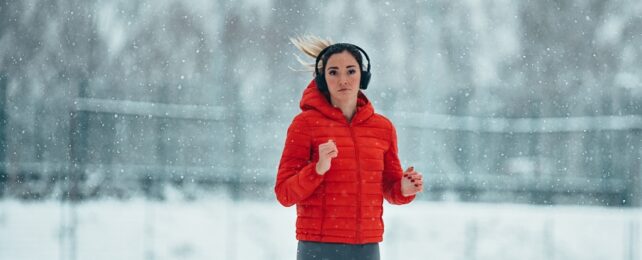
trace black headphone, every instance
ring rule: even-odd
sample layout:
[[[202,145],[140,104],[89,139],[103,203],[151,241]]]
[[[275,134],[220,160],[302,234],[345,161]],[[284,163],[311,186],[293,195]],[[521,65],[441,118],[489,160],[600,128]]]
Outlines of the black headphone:
[[[365,51],[361,48],[353,44],[345,43],[336,43],[325,48],[317,55],[315,65],[315,79],[318,89],[324,92],[329,91],[326,80],[325,81],[324,73],[320,73],[318,66],[320,61],[323,56],[331,47],[341,45],[346,45],[346,47],[353,47],[357,49],[362,53],[363,53],[367,61],[368,65],[367,70],[362,70],[360,82],[360,89],[367,89],[368,84],[371,78],[371,74],[370,70],[371,66],[369,57]],[[363,64],[360,64],[360,67],[363,67]]]

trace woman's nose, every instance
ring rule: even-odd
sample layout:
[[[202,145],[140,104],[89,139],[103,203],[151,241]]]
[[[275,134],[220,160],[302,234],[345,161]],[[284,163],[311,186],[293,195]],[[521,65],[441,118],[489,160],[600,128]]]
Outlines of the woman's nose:
[[[347,75],[341,74],[339,77],[339,82],[340,84],[344,84],[348,83],[348,77]]]

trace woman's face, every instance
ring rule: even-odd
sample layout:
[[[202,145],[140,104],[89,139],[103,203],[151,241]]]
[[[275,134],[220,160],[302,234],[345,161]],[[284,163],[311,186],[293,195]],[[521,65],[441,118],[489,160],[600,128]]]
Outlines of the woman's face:
[[[327,62],[327,66],[325,68],[325,77],[330,95],[333,102],[343,102],[356,99],[358,95],[361,75],[361,71],[357,61],[347,50],[330,56]]]

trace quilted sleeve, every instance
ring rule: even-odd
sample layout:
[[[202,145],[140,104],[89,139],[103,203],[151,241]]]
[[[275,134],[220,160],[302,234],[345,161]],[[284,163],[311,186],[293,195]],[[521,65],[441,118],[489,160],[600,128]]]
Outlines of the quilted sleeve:
[[[276,178],[275,191],[277,199],[284,206],[289,207],[310,196],[318,186],[322,183],[324,176],[316,173],[316,163],[311,161],[312,138],[309,134],[304,118],[300,115],[294,118],[287,131],[287,135]]]
[[[403,173],[398,156],[397,137],[395,126],[391,124],[390,146],[384,157],[383,185],[384,197],[389,203],[398,205],[410,203],[415,197],[415,195],[406,197],[401,194],[401,178],[403,177]]]

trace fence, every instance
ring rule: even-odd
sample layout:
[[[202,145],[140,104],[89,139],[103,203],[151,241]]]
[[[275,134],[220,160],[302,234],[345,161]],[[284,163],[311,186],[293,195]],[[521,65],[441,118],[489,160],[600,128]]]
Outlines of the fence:
[[[271,197],[271,189],[287,125],[296,111],[252,111],[217,107],[79,98],[75,100],[69,118],[67,155],[62,162],[3,161],[0,182],[2,194],[25,198],[58,197],[69,199],[80,199],[99,196],[131,197],[139,194],[163,198],[162,185],[216,187],[225,187],[236,197]],[[421,113],[383,112],[395,122],[399,138],[400,153],[404,164],[412,164],[425,173],[430,193],[428,198],[436,200],[453,199],[469,201],[506,201],[549,204],[563,203],[640,206],[640,161],[642,116],[622,116],[520,119],[462,117]]]

